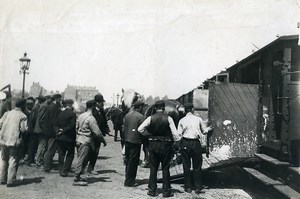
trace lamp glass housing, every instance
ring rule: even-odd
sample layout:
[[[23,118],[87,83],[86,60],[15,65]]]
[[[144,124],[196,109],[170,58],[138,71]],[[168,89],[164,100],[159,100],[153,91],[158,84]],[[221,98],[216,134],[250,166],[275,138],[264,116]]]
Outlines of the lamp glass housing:
[[[30,67],[31,58],[30,60],[27,56],[27,53],[24,53],[24,57],[23,57],[19,59],[20,63],[21,70],[25,71],[23,70],[29,70],[29,65]]]

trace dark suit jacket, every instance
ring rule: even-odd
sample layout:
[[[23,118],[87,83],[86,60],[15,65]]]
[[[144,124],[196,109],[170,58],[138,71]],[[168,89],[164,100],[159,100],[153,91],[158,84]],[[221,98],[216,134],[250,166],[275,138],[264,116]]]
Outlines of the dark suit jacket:
[[[35,127],[37,119],[39,107],[40,107],[40,104],[35,104],[29,116],[28,121],[28,131],[30,132],[34,132]]]
[[[76,130],[75,132],[76,126],[76,115],[70,108],[66,108],[66,109],[58,114],[58,124],[59,128],[63,129],[63,130],[62,134],[56,139],[59,140],[74,143],[76,138]]]
[[[114,130],[122,130],[123,122],[124,114],[122,110],[117,108],[112,112],[111,117],[111,119],[114,125]]]
[[[58,122],[58,115],[60,111],[60,107],[52,102],[52,103],[47,106],[45,112],[46,130],[45,132],[47,136],[51,138],[52,137],[56,137],[56,135],[59,129]]]
[[[145,117],[140,113],[134,110],[131,110],[130,112],[125,115],[124,122],[124,129],[123,127],[124,132],[125,142],[133,143],[137,144],[141,144],[142,142],[142,137],[140,133],[138,131],[138,127],[142,124],[145,119]]]
[[[36,119],[34,131],[36,133],[41,133],[46,135],[47,126],[46,121],[45,115],[47,106],[45,101],[45,103],[42,103],[38,109],[37,119]]]
[[[100,130],[101,130],[102,135],[105,136],[109,133],[109,128],[107,122],[106,115],[104,109],[100,109],[98,110],[97,108],[93,108],[92,111],[92,113],[97,122],[98,125]]]

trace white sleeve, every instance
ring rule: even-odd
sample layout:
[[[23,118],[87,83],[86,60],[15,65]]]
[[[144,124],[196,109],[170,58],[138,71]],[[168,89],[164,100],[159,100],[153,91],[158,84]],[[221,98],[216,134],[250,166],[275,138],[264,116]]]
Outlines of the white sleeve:
[[[200,125],[201,133],[204,134],[208,133],[207,132],[207,127],[203,120],[201,119],[203,118],[198,118],[201,120],[199,121]]]
[[[181,139],[183,135],[183,131],[182,120],[179,121],[177,132],[178,130],[178,135],[179,135]]]
[[[173,120],[170,116],[168,116],[169,126],[171,130],[173,137],[174,141],[179,141],[180,139],[180,137],[177,130]]]
[[[145,131],[146,129],[150,124],[151,120],[151,116],[150,116],[138,127],[138,131],[141,133]]]

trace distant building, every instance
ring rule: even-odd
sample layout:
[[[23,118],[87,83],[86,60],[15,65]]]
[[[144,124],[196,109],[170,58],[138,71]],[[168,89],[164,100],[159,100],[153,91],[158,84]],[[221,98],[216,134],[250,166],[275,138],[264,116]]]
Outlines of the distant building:
[[[74,101],[81,102],[85,102],[89,100],[92,100],[97,93],[98,95],[99,91],[95,88],[97,87],[76,86],[68,85],[64,92],[64,98],[67,99],[73,99]]]
[[[40,85],[39,82],[33,82],[33,83],[30,88],[29,95],[29,96],[36,97],[40,96],[41,95],[45,95],[47,92],[47,90]]]

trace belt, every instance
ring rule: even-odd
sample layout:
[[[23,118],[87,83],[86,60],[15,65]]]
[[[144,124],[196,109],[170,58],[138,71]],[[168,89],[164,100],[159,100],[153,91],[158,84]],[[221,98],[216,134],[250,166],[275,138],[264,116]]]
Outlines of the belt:
[[[168,137],[151,137],[150,136],[149,141],[153,141],[166,142],[172,142],[172,139]]]
[[[183,137],[184,140],[191,141],[199,141],[199,139],[197,138],[187,138]]]

